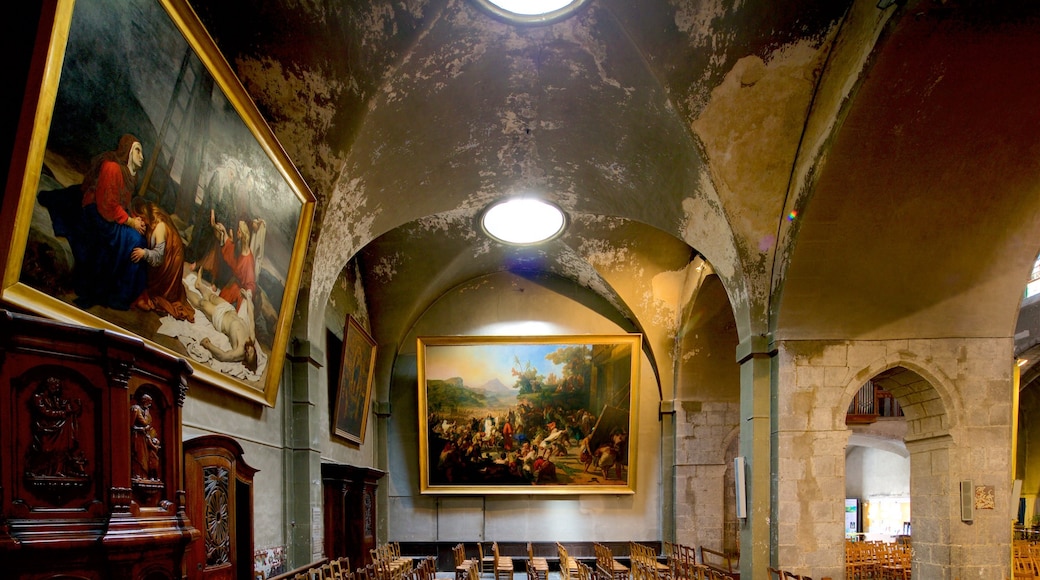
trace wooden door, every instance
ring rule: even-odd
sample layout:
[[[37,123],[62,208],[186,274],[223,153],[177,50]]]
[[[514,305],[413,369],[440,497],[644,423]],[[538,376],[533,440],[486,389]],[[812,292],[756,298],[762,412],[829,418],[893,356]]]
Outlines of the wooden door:
[[[202,530],[202,538],[190,544],[186,557],[188,578],[200,580],[250,580],[253,576],[252,478],[256,471],[243,462],[241,446],[234,439],[219,435],[208,435],[184,442],[185,462],[186,510],[191,521]]]

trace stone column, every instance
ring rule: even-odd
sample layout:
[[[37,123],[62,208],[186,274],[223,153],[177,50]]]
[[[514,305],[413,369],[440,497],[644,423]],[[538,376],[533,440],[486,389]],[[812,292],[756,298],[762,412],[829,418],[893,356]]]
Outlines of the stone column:
[[[292,351],[288,359],[288,383],[281,386],[288,392],[284,403],[289,406],[286,416],[286,444],[285,509],[289,532],[287,555],[290,568],[299,567],[323,558],[323,499],[321,485],[320,431],[321,419],[317,401],[318,389],[327,387],[322,365],[325,355],[306,340],[294,339],[291,346]]]
[[[770,523],[775,520],[772,513],[771,488],[772,475],[775,470],[772,454],[773,411],[772,406],[774,383],[773,365],[776,351],[766,336],[756,335],[742,341],[737,347],[737,361],[740,367],[740,454],[745,458],[746,494],[747,518],[741,522],[741,537],[740,572],[743,578],[761,578],[766,576],[770,560]]]

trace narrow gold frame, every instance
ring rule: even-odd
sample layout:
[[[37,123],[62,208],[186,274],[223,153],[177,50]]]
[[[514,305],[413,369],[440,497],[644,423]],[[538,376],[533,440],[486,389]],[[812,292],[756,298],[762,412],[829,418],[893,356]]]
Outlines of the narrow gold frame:
[[[5,189],[5,201],[0,226],[9,236],[0,236],[0,255],[7,257],[0,300],[39,315],[63,321],[104,328],[137,336],[134,332],[76,307],[19,281],[54,108],[73,18],[74,0],[45,0],[19,126]],[[251,401],[274,407],[280,382],[314,209],[315,198],[251,99],[186,0],[154,0],[159,3],[231,104],[300,205],[300,212],[285,280],[284,291],[273,334],[273,342],[262,384],[250,384],[219,372],[189,359],[196,377]]]
[[[417,341],[420,489],[421,494],[470,495],[540,494],[553,495],[580,494],[635,494],[637,469],[636,457],[638,426],[639,372],[642,359],[641,334],[624,335],[499,336],[465,336],[419,337]],[[631,363],[625,377],[618,377],[611,386],[615,388],[628,389],[627,474],[622,482],[582,483],[543,483],[526,485],[500,484],[431,482],[432,471],[430,449],[430,414],[440,409],[431,409],[428,393],[429,381],[451,378],[429,376],[428,367],[437,364],[442,356],[436,349],[445,348],[455,351],[456,356],[469,354],[474,361],[477,348],[493,347],[504,355],[515,354],[520,348],[539,345],[565,347],[585,345],[592,346],[615,346],[610,362],[622,361],[626,351]],[[593,365],[597,373],[609,365]],[[492,357],[485,354],[478,358],[484,362]],[[618,385],[617,380],[629,380],[628,385]],[[472,349],[470,354],[465,352],[467,348]],[[570,452],[577,453],[576,447]]]
[[[337,382],[335,409],[333,420],[333,433],[353,443],[360,445],[364,443],[368,417],[371,410],[371,399],[376,357],[376,343],[353,316],[348,315],[344,330],[344,337],[341,353],[340,370]],[[359,413],[361,418],[353,430],[347,425],[343,425],[345,419]],[[356,396],[360,390],[361,396]]]

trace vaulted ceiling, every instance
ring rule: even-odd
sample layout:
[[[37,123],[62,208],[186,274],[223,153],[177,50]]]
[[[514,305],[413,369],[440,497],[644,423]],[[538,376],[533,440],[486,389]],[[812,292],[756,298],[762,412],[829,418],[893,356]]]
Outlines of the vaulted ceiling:
[[[1023,285],[1040,247],[1040,76],[1040,4],[1024,1],[911,0],[895,4],[842,0],[589,0],[572,17],[550,24],[522,26],[492,16],[471,0],[316,1],[198,0],[190,2],[318,199],[301,298],[315,333],[338,279],[357,280],[353,294],[380,344],[399,344],[424,310],[447,291],[491,273],[508,271],[559,291],[633,330],[674,337],[690,292],[666,300],[653,281],[668,274],[689,285],[694,267],[706,264],[723,283],[740,339],[758,335],[789,339],[854,339],[1012,336]],[[542,246],[518,249],[490,241],[475,227],[479,213],[492,201],[520,193],[542,196],[563,207],[571,220],[564,236]],[[654,301],[675,312],[656,319]]]

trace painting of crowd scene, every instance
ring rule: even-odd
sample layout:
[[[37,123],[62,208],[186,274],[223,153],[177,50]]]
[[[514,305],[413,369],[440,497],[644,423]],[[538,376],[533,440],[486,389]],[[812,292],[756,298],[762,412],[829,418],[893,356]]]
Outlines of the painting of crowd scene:
[[[273,137],[229,69],[210,70],[196,51],[213,47],[192,44],[157,0],[97,0],[74,4],[67,44],[50,50],[64,50],[64,62],[48,126],[32,128],[48,138],[39,160],[39,183],[27,184],[22,195],[31,211],[19,210],[19,223],[29,223],[26,239],[12,241],[12,256],[23,264],[17,280],[5,279],[5,297],[45,315],[129,331],[193,362],[197,370],[256,399],[273,404],[288,328],[285,300],[293,301],[313,197],[285,157]]]
[[[614,337],[586,338],[549,337],[521,342],[480,338],[420,339],[420,425],[424,492],[549,493],[605,492],[615,493],[633,490],[634,409],[633,384],[637,384],[640,336],[634,334]]]

